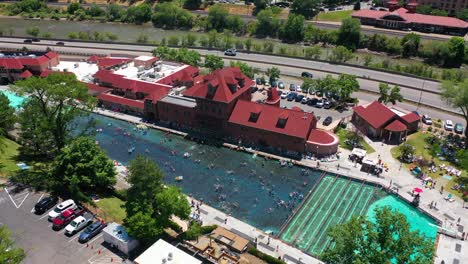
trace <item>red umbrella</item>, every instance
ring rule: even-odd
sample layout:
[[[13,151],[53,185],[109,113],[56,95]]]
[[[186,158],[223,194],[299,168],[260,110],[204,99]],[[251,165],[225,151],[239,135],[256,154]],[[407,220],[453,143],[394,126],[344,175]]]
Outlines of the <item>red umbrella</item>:
[[[417,193],[422,193],[423,191],[421,188],[417,187],[416,187],[412,190]]]

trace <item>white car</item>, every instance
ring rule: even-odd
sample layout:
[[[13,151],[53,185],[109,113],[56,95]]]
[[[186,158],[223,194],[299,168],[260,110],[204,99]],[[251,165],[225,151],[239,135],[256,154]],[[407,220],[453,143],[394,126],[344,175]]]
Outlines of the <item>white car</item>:
[[[301,87],[299,86],[301,85],[297,85],[296,88],[296,92],[301,93],[302,91]]]
[[[454,130],[453,129],[453,122],[450,120],[446,120],[444,124],[444,126],[445,130],[450,131]]]
[[[72,235],[78,232],[84,228],[85,227],[92,223],[92,217],[86,218],[83,216],[79,216],[77,217],[65,227],[65,233],[68,235]]]
[[[286,99],[290,92],[286,91],[284,91],[282,92],[280,97],[282,98],[280,99]]]
[[[51,221],[57,217],[64,211],[68,209],[76,209],[77,207],[76,203],[71,199],[67,200],[66,200],[61,203],[53,210],[49,212],[48,216],[48,220]]]

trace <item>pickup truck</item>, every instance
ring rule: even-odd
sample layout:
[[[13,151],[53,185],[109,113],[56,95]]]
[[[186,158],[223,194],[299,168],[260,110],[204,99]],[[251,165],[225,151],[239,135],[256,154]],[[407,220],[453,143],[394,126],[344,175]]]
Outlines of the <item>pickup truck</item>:
[[[65,228],[65,234],[68,235],[73,235],[92,223],[93,221],[93,215],[92,215],[88,213],[81,216],[79,216],[77,217],[68,224]]]
[[[62,212],[60,216],[57,217],[53,220],[53,224],[52,229],[55,230],[60,230],[77,217],[82,215],[85,213],[85,209],[83,207],[79,206],[75,209],[68,209]]]

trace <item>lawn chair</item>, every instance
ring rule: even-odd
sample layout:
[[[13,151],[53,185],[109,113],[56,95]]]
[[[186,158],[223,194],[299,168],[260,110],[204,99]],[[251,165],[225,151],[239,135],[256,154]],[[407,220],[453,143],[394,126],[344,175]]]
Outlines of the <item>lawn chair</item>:
[[[447,197],[443,198],[447,201],[450,202],[454,202],[455,200],[452,196],[452,194],[448,194]]]

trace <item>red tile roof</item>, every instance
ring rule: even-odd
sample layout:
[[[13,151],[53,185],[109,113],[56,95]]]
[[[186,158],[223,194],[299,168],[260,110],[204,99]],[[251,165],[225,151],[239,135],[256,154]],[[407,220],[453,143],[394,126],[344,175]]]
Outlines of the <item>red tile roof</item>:
[[[20,74],[19,77],[22,78],[28,78],[34,75],[28,70],[26,70]]]
[[[290,109],[292,110],[302,112],[303,112],[303,109],[299,108],[301,107],[295,106]]]
[[[92,83],[86,83],[87,86],[89,90],[99,93],[107,92],[111,90],[111,88],[105,87],[100,86]]]
[[[0,58],[0,65],[2,68],[9,69],[23,69],[24,67],[24,65],[16,58]]]
[[[219,69],[204,77],[202,82],[195,85],[184,92],[184,96],[207,99],[220,102],[228,103],[235,99],[242,94],[252,86],[254,82],[242,73],[238,68],[231,67],[227,68]],[[232,92],[228,85],[236,85],[235,90]],[[242,87],[237,84],[241,80],[245,81]]]
[[[58,57],[58,54],[54,52],[50,51],[48,52],[44,55],[50,59],[52,59]]]
[[[193,81],[195,76],[197,76],[199,72],[198,68],[189,65],[185,65],[187,66],[183,68],[182,69],[167,76],[157,81],[157,83],[168,85],[171,85],[176,81],[188,82]]]
[[[385,19],[385,16],[390,15],[395,15],[399,16],[403,19],[408,23],[413,23],[422,24],[443,26],[447,27],[462,28],[468,28],[468,22],[452,17],[435,16],[431,15],[427,15],[412,13],[408,13],[408,9],[400,8],[392,12],[371,10],[360,10],[356,11],[351,15],[354,17],[361,17],[377,19]]]
[[[420,120],[420,116],[417,114],[413,112],[411,112],[401,117],[404,121],[408,123],[412,123]]]
[[[238,100],[229,119],[229,123],[231,123],[256,128],[262,130],[269,131],[281,134],[284,134],[296,137],[306,139],[315,119],[314,115],[310,113],[300,112],[268,105],[242,100]],[[255,122],[250,121],[252,112],[255,113],[259,113],[257,120]],[[278,127],[278,121],[281,118],[286,120],[284,127]]]
[[[375,128],[379,128],[390,120],[397,116],[396,114],[384,105],[378,102],[379,101],[375,101],[370,104],[366,106],[358,106],[353,109],[355,113],[368,122],[371,126]]]
[[[272,87],[268,92],[268,97],[266,101],[266,104],[277,104],[280,100],[280,95],[279,97],[277,89],[276,87]]]
[[[23,57],[17,58],[22,64],[26,66],[30,65],[31,66],[35,66],[42,65],[48,63],[50,59],[48,57],[44,56],[38,56],[36,57]]]
[[[339,142],[339,138],[334,134],[330,132],[324,130],[318,129],[312,129],[310,133],[307,142],[319,145],[324,145],[328,146],[338,144]]]
[[[405,131],[407,128],[407,126],[398,120],[394,120],[394,121],[390,123],[390,124],[385,127],[386,130],[394,132],[398,132]]]
[[[122,64],[132,61],[132,59],[128,58],[113,58],[107,57],[105,58],[98,58],[98,59],[97,63],[99,67],[107,68]]]
[[[107,93],[103,93],[99,95],[98,94],[97,98],[103,101],[109,102],[122,105],[129,106],[141,109],[144,109],[144,103],[143,101],[130,99],[114,95]]]

